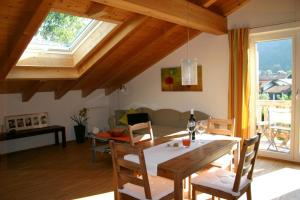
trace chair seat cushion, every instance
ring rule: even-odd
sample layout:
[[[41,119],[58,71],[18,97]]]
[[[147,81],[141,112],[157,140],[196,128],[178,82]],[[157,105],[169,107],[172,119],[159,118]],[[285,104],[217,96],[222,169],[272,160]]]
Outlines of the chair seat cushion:
[[[149,182],[151,193],[152,198],[153,200],[157,200],[162,198],[171,193],[174,191],[174,183],[172,180],[165,178],[157,176],[150,176],[149,174]],[[144,189],[143,187],[129,183],[125,183],[127,184],[124,184],[123,189],[119,189],[119,193],[120,192],[141,200],[146,200]]]
[[[234,196],[239,196],[240,192],[234,192],[232,191],[235,179],[235,173],[219,168],[215,167],[210,168],[201,172],[191,180],[192,185],[193,184],[207,187],[222,191],[233,195]],[[252,181],[245,176],[244,175],[241,179],[240,185],[240,189],[244,188],[244,187]]]

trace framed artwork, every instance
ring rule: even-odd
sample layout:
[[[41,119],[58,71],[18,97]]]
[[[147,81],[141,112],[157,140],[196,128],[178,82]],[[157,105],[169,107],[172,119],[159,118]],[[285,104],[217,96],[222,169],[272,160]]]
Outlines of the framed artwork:
[[[161,70],[161,85],[162,91],[201,91],[203,90],[202,79],[202,66],[200,65],[197,66],[198,80],[198,84],[196,85],[182,85],[181,76],[181,67],[163,68]]]
[[[21,115],[5,116],[4,119],[5,123],[5,127],[6,131],[17,130],[22,130],[35,128],[39,128],[48,126],[48,113],[46,112],[42,112],[44,113],[38,113]]]

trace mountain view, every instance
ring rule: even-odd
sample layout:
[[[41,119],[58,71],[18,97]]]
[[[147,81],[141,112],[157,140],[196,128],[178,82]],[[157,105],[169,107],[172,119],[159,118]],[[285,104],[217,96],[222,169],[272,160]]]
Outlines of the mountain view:
[[[265,41],[256,43],[257,53],[258,51],[259,65],[259,99],[264,100],[291,100],[292,72],[292,39],[279,39],[281,40]]]
[[[273,74],[279,71],[291,72],[292,60],[292,39],[282,39],[280,40],[268,41],[262,42],[258,42],[257,45],[257,50],[259,53],[259,71],[261,72],[269,70],[271,70]]]

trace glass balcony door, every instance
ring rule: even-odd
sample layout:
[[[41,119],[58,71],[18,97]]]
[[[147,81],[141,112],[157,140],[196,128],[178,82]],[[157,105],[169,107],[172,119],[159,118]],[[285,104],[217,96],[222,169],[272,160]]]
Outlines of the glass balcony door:
[[[255,119],[253,119],[255,126],[255,131],[263,133],[260,145],[260,155],[268,157],[272,157],[287,160],[295,160],[296,149],[299,149],[299,143],[297,147],[295,140],[295,135],[298,138],[299,133],[294,131],[296,126],[295,119],[296,111],[295,113],[296,100],[295,89],[296,84],[295,61],[295,49],[296,33],[292,31],[280,32],[268,32],[251,36],[251,44],[252,56],[250,59],[255,67],[255,93],[256,93],[253,105],[254,106],[253,110],[255,114]]]

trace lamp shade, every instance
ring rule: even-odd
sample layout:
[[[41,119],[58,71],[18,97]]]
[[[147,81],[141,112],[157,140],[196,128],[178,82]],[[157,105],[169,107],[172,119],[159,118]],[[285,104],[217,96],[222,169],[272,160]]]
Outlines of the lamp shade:
[[[182,59],[181,62],[181,71],[182,85],[197,85],[198,83],[197,63],[197,59],[192,59],[186,58],[188,59]]]

